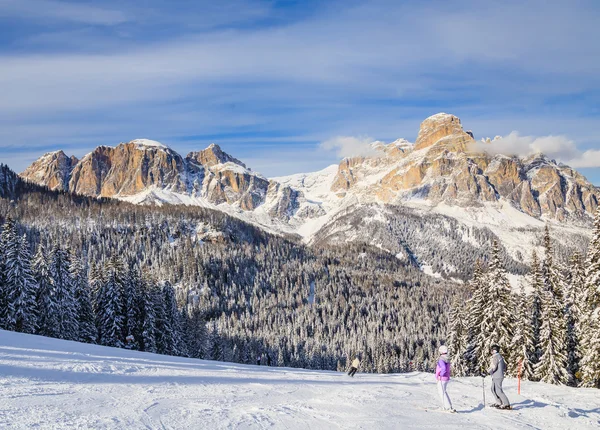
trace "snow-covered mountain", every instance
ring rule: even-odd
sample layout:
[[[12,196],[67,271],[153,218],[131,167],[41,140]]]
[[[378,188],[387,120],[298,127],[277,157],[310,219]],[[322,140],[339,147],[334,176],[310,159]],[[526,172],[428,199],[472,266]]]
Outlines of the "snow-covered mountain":
[[[343,373],[338,372],[246,365],[167,356],[67,341],[0,330],[0,385],[3,394],[0,427],[14,429],[46,428],[59,429],[83,428],[128,429],[166,428],[171,429],[249,429],[272,428],[414,429],[433,428],[453,429],[476,428],[511,429],[532,428],[555,429],[596,429],[600,421],[597,389],[576,388],[523,381],[521,395],[517,395],[516,380],[507,377],[503,386],[515,410],[503,411],[483,406],[481,378],[455,378],[449,383],[448,393],[458,413],[450,414],[439,411],[439,402],[433,374],[417,372],[398,374],[358,374],[352,379]],[[487,403],[491,403],[488,378],[484,386]]]
[[[471,132],[465,131],[457,116],[441,113],[423,120],[415,144],[400,139],[388,144],[376,142],[372,145],[375,155],[349,158],[318,172],[268,179],[255,172],[214,144],[199,152],[192,152],[184,158],[171,149],[157,142],[142,139],[120,144],[116,147],[100,146],[79,161],[60,152],[44,155],[20,175],[24,178],[36,183],[85,195],[112,197],[140,204],[181,204],[213,207],[275,232],[300,235],[308,243],[362,241],[414,259],[424,266],[432,263],[427,255],[416,251],[419,239],[409,240],[407,234],[415,225],[391,228],[406,219],[416,217],[425,220],[432,214],[456,221],[462,234],[432,225],[430,234],[437,232],[442,243],[477,245],[478,237],[490,230],[492,238],[499,238],[515,261],[522,261],[524,252],[533,247],[539,231],[548,221],[555,225],[556,235],[568,237],[576,248],[587,235],[586,227],[597,207],[600,191],[576,171],[541,154],[525,157],[491,154],[499,151],[482,152]],[[438,268],[436,272],[453,272],[452,268]]]

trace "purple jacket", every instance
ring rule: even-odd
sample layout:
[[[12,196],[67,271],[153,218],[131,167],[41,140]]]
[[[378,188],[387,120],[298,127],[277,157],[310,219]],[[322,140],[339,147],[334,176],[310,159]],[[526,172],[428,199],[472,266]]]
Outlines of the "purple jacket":
[[[447,381],[450,379],[450,363],[448,359],[445,355],[442,355],[437,363],[436,370],[436,380]]]

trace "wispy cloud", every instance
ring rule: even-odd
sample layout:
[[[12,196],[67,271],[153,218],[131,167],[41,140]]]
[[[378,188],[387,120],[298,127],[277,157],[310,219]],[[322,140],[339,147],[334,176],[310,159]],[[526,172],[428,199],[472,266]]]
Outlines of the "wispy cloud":
[[[508,134],[515,129],[532,136],[569,136],[559,143],[579,142],[570,160],[599,144],[600,45],[595,42],[599,37],[600,8],[595,1],[579,0],[570,3],[510,0],[501,4],[471,0],[398,3],[394,1],[340,2],[332,9],[320,3],[305,2],[309,10],[290,18],[280,3],[240,0],[221,6],[214,2],[191,2],[184,8],[167,1],[152,0],[143,8],[120,2],[98,4],[49,0],[0,0],[0,16],[39,20],[50,19],[64,22],[59,29],[42,25],[15,49],[0,49],[0,148],[10,144],[33,146],[76,142],[87,147],[98,141],[111,142],[145,136],[168,142],[190,135],[225,135],[234,132],[243,137],[236,139],[222,138],[240,152],[274,132],[289,138],[281,146],[296,146],[291,138],[309,136],[315,148],[333,136],[370,136],[389,141],[401,136],[413,141],[421,119],[442,110],[456,114],[478,134]],[[351,145],[337,145],[329,153],[346,154]],[[523,145],[539,145],[515,139]]]
[[[337,136],[321,143],[320,147],[328,151],[335,151],[338,157],[343,158],[361,156],[375,156],[379,153],[372,147],[375,139],[365,136],[360,137],[350,136]]]
[[[39,20],[46,21],[50,20],[71,22],[109,26],[120,24],[129,21],[127,17],[122,11],[114,9],[107,9],[87,4],[81,4],[70,2],[54,0],[0,0],[0,17],[6,17],[17,18],[27,20]]]
[[[531,136],[522,136],[518,132],[514,131],[506,136],[498,136],[490,142],[477,141],[472,150],[484,152],[491,154],[499,154],[519,156],[527,156],[535,154],[542,153],[551,158],[575,168],[583,168],[600,167],[600,150],[583,150],[577,146],[575,142],[565,136],[543,136],[539,137]]]

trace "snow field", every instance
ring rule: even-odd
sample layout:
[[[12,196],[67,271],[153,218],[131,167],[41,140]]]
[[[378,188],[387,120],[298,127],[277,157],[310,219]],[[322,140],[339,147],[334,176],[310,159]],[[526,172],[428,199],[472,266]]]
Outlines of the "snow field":
[[[448,391],[458,414],[439,413],[436,385],[432,374],[418,373],[380,375],[358,374],[353,380],[342,373],[232,364],[157,355],[8,332],[0,330],[0,428],[21,429],[39,428],[46,429],[78,428],[115,429],[414,429],[436,428],[453,429],[470,428],[493,429],[588,429],[600,427],[600,391],[592,389],[578,389],[525,382],[521,385],[523,396],[516,395],[516,380],[507,380],[504,387],[516,410],[502,411],[483,407],[481,378],[460,378],[451,381]],[[491,404],[490,381],[486,378],[486,400]]]

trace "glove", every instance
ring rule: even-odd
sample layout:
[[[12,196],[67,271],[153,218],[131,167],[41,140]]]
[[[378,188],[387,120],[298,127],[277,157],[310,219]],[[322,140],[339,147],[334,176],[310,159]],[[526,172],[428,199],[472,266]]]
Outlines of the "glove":
[[[486,378],[484,377],[488,376],[488,374],[484,372],[483,372],[480,374],[482,375],[480,376]]]

